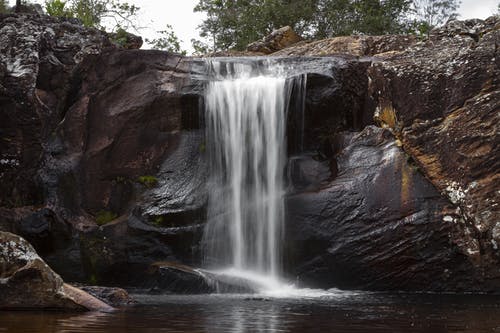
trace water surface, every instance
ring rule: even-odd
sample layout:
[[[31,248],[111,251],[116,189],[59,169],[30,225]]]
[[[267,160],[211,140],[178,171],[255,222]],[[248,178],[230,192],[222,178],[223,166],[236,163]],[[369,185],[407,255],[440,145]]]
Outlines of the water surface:
[[[500,332],[500,296],[395,294],[336,292],[321,296],[315,295],[292,298],[274,298],[263,295],[192,295],[188,296],[168,295],[133,295],[140,302],[135,306],[112,313],[88,313],[78,314],[47,312],[0,312],[0,332],[40,333],[55,332],[247,332],[459,332],[479,333],[484,332]]]

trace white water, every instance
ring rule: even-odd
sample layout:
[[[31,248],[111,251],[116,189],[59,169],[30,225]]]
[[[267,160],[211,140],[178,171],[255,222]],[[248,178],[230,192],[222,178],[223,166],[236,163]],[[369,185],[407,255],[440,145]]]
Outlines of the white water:
[[[205,251],[207,264],[213,268],[229,270],[236,275],[243,273],[246,277],[258,275],[265,278],[271,284],[280,280],[284,210],[284,183],[283,178],[286,154],[285,133],[286,112],[289,92],[285,76],[277,72],[270,75],[258,73],[258,69],[248,64],[235,64],[220,62],[213,60],[210,64],[214,79],[208,83],[205,97],[207,132],[207,147],[210,163],[208,222],[204,236]]]

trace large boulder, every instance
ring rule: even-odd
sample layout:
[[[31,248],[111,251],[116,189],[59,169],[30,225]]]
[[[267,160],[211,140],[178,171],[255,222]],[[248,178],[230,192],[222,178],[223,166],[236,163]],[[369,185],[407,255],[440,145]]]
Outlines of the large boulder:
[[[247,51],[253,52],[257,52],[265,54],[269,54],[283,49],[297,43],[303,39],[289,26],[285,26],[274,31],[270,34],[261,40],[252,43],[247,46]]]
[[[484,20],[452,21],[441,28],[432,30],[428,41],[414,46],[402,53],[381,57],[369,69],[370,91],[377,103],[375,117],[380,125],[391,129],[402,143],[403,148],[412,158],[436,188],[456,206],[464,222],[462,228],[472,239],[465,248],[465,252],[477,265],[477,270],[484,270],[485,276],[499,278],[500,242],[500,164],[499,160],[500,150],[500,112],[500,54],[498,48],[500,37],[500,21],[497,15]]]
[[[335,159],[339,175],[324,175],[321,186],[300,191],[287,197],[287,247],[289,272],[304,286],[312,286],[325,288],[338,287],[347,289],[452,291],[463,290],[471,291],[498,290],[499,284],[498,277],[483,275],[482,270],[476,270],[474,259],[469,257],[466,248],[475,246],[473,239],[465,233],[465,223],[452,204],[442,197],[420,172],[417,165],[410,163],[411,159],[399,148],[396,140],[388,130],[370,126],[358,133],[347,133],[337,136],[333,143],[336,147]],[[323,170],[328,170],[328,161],[324,161]],[[317,162],[317,168],[321,168],[321,162]]]
[[[5,232],[0,232],[0,309],[59,309],[79,311],[91,310],[96,311],[113,311],[112,307],[79,289],[64,283],[60,276],[50,269],[44,261],[40,258],[31,245],[19,236]]]

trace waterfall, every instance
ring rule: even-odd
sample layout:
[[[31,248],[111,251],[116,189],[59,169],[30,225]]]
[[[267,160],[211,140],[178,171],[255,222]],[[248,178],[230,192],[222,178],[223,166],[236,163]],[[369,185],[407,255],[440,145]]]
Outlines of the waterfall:
[[[278,278],[281,270],[282,242],[284,223],[284,173],[286,154],[286,119],[290,88],[285,75],[278,67],[260,65],[250,62],[235,63],[216,59],[207,61],[211,77],[205,90],[206,128],[207,139],[206,148],[209,160],[209,188],[208,220],[204,235],[205,257],[206,265],[215,268],[221,268]]]

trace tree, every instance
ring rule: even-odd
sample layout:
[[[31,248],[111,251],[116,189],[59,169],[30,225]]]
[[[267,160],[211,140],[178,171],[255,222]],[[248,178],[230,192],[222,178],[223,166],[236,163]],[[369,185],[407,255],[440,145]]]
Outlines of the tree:
[[[66,1],[58,0],[54,0],[50,1],[46,1],[45,4],[45,9],[48,15],[52,16],[61,17],[72,17],[73,13],[66,7]]]
[[[354,33],[379,34],[398,33],[404,31],[406,25],[404,19],[410,10],[411,0],[199,0],[194,11],[205,12],[207,17],[200,26],[200,36],[209,39],[214,50],[235,48],[240,50],[245,48],[248,44],[283,26],[290,25],[295,31],[303,36],[311,38],[323,38],[331,36],[348,35]]]
[[[201,56],[207,54],[211,51],[211,49],[209,45],[199,40],[193,39],[191,39],[191,43],[192,47],[194,50],[193,55],[196,56]]]
[[[185,55],[186,51],[181,50],[180,41],[174,32],[171,25],[167,24],[165,30],[157,31],[159,37],[151,40],[146,38],[146,43],[151,44],[153,49],[165,50],[166,51],[183,54]]]
[[[138,29],[135,22],[137,14],[140,8],[134,5],[131,5],[125,2],[123,3],[118,0],[113,0],[109,1],[103,0],[46,0],[45,4],[45,8],[48,14],[54,16],[74,17],[80,19],[85,26],[104,29],[104,21],[109,20],[111,21],[112,30],[114,31],[120,28],[125,29],[131,28]]]
[[[457,16],[457,10],[460,4],[460,0],[413,0],[413,8],[414,18],[413,25],[419,34],[428,34],[432,28],[442,24],[451,19],[455,19]]]
[[[243,49],[250,43],[265,36],[274,30],[288,24],[299,33],[307,33],[316,8],[317,0],[200,0],[194,10],[198,12],[205,12],[207,17],[199,27],[201,31],[200,36],[209,40],[213,50],[230,49],[230,48]]]
[[[8,7],[6,1],[7,0],[0,0],[0,13],[6,13],[8,11]]]

